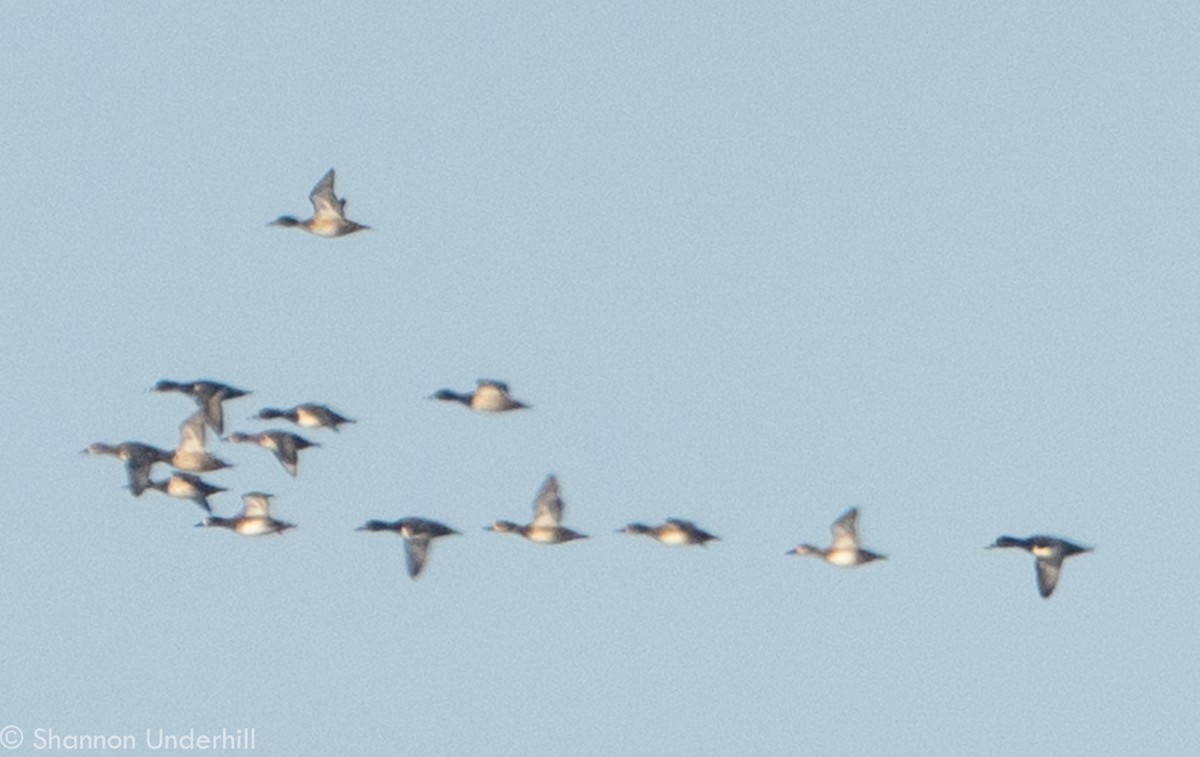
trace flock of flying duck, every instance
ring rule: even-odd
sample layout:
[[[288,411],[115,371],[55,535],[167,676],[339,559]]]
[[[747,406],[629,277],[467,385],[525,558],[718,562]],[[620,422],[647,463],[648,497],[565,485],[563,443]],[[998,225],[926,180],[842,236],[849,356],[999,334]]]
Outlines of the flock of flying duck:
[[[244,493],[242,511],[232,518],[213,515],[208,498],[227,489],[206,482],[196,474],[221,470],[232,466],[207,450],[207,429],[219,435],[224,434],[224,403],[250,393],[212,380],[181,382],[162,380],[153,387],[156,392],[180,392],[192,398],[198,409],[181,423],[177,448],[170,451],[132,440],[115,445],[96,442],[85,449],[84,454],[115,456],[125,464],[130,492],[136,497],[151,489],[173,497],[194,502],[208,514],[197,527],[223,527],[246,537],[281,533],[296,526],[271,516],[272,495],[257,491]],[[526,525],[499,519],[485,529],[500,533],[513,533],[539,544],[559,544],[588,537],[562,525],[564,504],[556,477],[550,474],[536,495],[531,521]],[[371,228],[345,218],[345,200],[334,195],[334,169],[330,169],[309,193],[314,215],[305,220],[283,215],[268,225],[297,227],[321,237],[338,237]],[[1025,539],[1002,535],[987,548],[1020,548],[1034,555],[1038,590],[1044,599],[1053,593],[1065,559],[1092,549],[1052,536],[1034,535]],[[397,533],[405,542],[407,571],[414,580],[424,570],[432,540],[461,533],[443,523],[420,517],[406,517],[394,521],[370,520],[357,531]],[[886,557],[860,547],[857,531],[858,509],[851,507],[832,524],[830,546],[823,548],[801,543],[786,553],[813,556],[837,567],[856,567]],[[462,393],[447,389],[438,390],[429,399],[458,403],[480,413],[501,413],[530,407],[511,397],[506,383],[480,379],[472,392]],[[255,445],[270,450],[290,476],[298,475],[299,451],[320,445],[289,431],[270,430],[258,433],[235,432],[221,438],[226,442]],[[630,522],[617,533],[647,536],[663,544],[677,546],[700,545],[720,539],[687,520],[671,518],[656,526]],[[320,404],[306,403],[285,409],[263,408],[254,418],[262,420],[283,419],[305,429],[327,428],[334,431],[353,421]],[[154,480],[151,472],[160,462],[175,469],[164,479]]]

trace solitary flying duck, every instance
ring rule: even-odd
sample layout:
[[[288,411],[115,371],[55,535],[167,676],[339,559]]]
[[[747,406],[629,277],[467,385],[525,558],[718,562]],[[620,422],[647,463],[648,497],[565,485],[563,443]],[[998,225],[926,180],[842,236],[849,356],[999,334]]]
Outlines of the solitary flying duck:
[[[831,525],[832,541],[830,547],[823,549],[806,544],[800,544],[786,554],[809,555],[817,557],[832,565],[843,567],[852,567],[876,560],[887,559],[882,555],[860,548],[856,531],[857,508],[852,507]]]
[[[534,503],[534,517],[529,525],[520,525],[500,519],[485,529],[502,533],[516,533],[533,542],[548,544],[561,543],[588,537],[560,525],[564,508],[564,504],[559,492],[559,487],[555,476],[550,474],[543,484]]]
[[[419,517],[409,517],[390,522],[379,520],[371,520],[355,530],[360,531],[392,531],[405,540],[407,571],[414,580],[420,575],[427,559],[432,539],[461,533],[439,522]]]
[[[371,227],[346,219],[344,212],[347,200],[337,198],[334,192],[335,171],[331,168],[314,187],[309,195],[314,211],[312,218],[301,220],[289,215],[281,216],[268,224],[286,227],[298,227],[318,236],[331,238],[347,235]]]
[[[440,389],[429,398],[449,402],[458,402],[477,412],[496,413],[526,408],[530,406],[514,399],[510,396],[509,387],[504,382],[486,379],[479,379],[475,391],[466,394],[455,392],[449,389]]]
[[[620,533],[646,535],[664,544],[671,545],[699,545],[703,546],[709,541],[720,538],[697,527],[693,522],[687,520],[668,518],[663,524],[651,527],[641,523],[631,523],[618,531]]]
[[[1038,587],[1041,597],[1049,598],[1056,586],[1064,559],[1068,557],[1093,551],[1091,547],[1084,547],[1059,538],[1042,535],[1032,535],[1027,540],[1008,536],[1001,536],[987,549],[1016,547],[1026,550],[1036,558],[1035,563]]]

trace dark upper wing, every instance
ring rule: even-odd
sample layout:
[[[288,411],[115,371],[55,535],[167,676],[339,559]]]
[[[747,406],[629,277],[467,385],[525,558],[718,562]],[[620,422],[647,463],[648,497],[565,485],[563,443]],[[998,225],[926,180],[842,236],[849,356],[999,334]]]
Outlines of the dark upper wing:
[[[407,569],[410,577],[415,578],[421,573],[427,559],[431,540],[428,536],[417,536],[406,540],[406,555]]]
[[[510,390],[507,384],[502,381],[491,379],[477,379],[477,387],[493,387],[503,393],[508,394]]]
[[[150,472],[154,461],[148,458],[130,457],[126,464],[129,487],[134,496],[139,496],[150,486]]]
[[[204,420],[213,431],[219,435],[223,433],[223,407],[222,402],[225,398],[222,394],[218,393],[207,398],[204,402],[203,408]]]
[[[1058,581],[1061,570],[1062,563],[1061,558],[1054,560],[1047,560],[1039,559],[1035,560],[1038,586],[1040,595],[1044,598],[1048,598],[1054,590]]]

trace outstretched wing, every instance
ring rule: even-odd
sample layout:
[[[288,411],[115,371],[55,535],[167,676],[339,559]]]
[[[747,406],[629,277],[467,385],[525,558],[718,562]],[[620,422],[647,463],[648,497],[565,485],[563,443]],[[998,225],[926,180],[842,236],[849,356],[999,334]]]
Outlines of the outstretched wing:
[[[1061,558],[1057,559],[1039,559],[1035,560],[1038,587],[1040,595],[1044,598],[1048,598],[1054,590],[1058,581],[1061,570],[1062,562]]]
[[[206,418],[205,410],[201,409],[186,418],[179,427],[180,439],[177,451],[187,453],[202,453],[206,451],[206,432],[205,428]]]
[[[204,420],[218,435],[223,433],[223,400],[228,398],[223,392],[218,391],[205,398],[202,401],[202,407]]]
[[[431,541],[430,537],[422,535],[406,539],[406,555],[407,569],[410,576],[415,579],[421,572],[427,559]]]
[[[297,435],[286,432],[266,432],[272,439],[274,452],[278,460],[284,468],[294,478],[298,472],[298,451],[319,445]]]
[[[243,495],[243,500],[244,504],[242,516],[248,518],[254,518],[259,517],[266,518],[270,517],[270,495],[255,492]]]
[[[558,483],[554,475],[549,475],[543,484],[534,503],[534,516],[531,525],[547,527],[558,527],[561,522],[564,504],[560,496]]]
[[[140,496],[150,485],[150,474],[154,461],[147,457],[132,456],[126,462],[129,490],[136,496]]]
[[[344,203],[336,198],[334,191],[334,184],[335,176],[334,169],[331,168],[314,187],[309,197],[314,209],[314,219],[344,219],[343,211]]]
[[[857,508],[852,507],[837,520],[831,526],[832,540],[831,548],[835,550],[844,549],[857,549],[858,543],[856,524],[858,513]]]
[[[271,436],[274,443],[274,453],[277,459],[288,474],[294,477],[298,475],[298,450],[292,435],[284,433]]]
[[[498,380],[488,379],[477,379],[477,387],[481,389],[489,387],[494,389],[502,393],[508,394],[510,390],[506,383]]]

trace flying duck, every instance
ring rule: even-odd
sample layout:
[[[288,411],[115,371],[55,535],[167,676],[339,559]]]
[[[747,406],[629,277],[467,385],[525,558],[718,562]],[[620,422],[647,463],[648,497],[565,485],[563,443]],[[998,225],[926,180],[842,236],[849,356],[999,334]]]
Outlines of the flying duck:
[[[159,481],[150,481],[148,487],[159,491],[169,496],[194,502],[207,512],[211,512],[208,497],[228,490],[221,487],[210,484],[192,474],[181,472],[176,472],[166,479]]]
[[[1039,594],[1044,598],[1049,598],[1053,592],[1058,581],[1063,562],[1066,558],[1083,553],[1091,552],[1093,548],[1078,545],[1063,539],[1044,535],[1033,535],[1026,539],[1022,539],[1009,536],[1000,536],[988,548],[1022,548],[1034,556]]]
[[[272,451],[282,466],[291,476],[295,477],[298,472],[298,454],[301,450],[320,445],[295,434],[288,432],[276,430],[270,430],[254,434],[235,432],[225,437],[226,441],[237,443],[250,443]]]
[[[703,546],[709,541],[720,538],[697,527],[692,521],[672,518],[668,518],[663,524],[656,526],[650,526],[640,523],[630,523],[617,532],[638,535],[646,535],[664,544],[671,545],[699,545]]]
[[[479,379],[475,390],[470,393],[458,393],[449,389],[440,389],[429,398],[447,402],[458,402],[477,412],[497,413],[527,408],[531,406],[510,397],[509,387],[504,382],[486,379]]]
[[[250,492],[243,495],[243,510],[234,518],[225,518],[217,516],[209,516],[196,527],[218,527],[225,528],[245,536],[255,536],[280,533],[295,527],[294,524],[275,519],[270,514],[270,505],[273,495],[260,492]]]
[[[554,475],[549,475],[543,484],[535,500],[534,507],[534,517],[529,525],[520,525],[500,519],[485,529],[502,533],[516,533],[531,541],[546,544],[553,544],[566,542],[587,537],[570,529],[560,526],[565,504],[560,496],[558,483]]]
[[[171,462],[172,452],[139,442],[126,441],[116,445],[111,445],[99,442],[91,444],[83,450],[83,454],[113,456],[125,463],[128,479],[128,487],[134,496],[140,496],[150,485],[150,474],[153,464]]]
[[[254,417],[261,420],[285,419],[303,428],[329,428],[337,432],[340,425],[355,422],[354,420],[343,416],[324,405],[309,403],[305,403],[286,409],[264,408]]]
[[[281,216],[268,224],[285,227],[298,227],[315,235],[329,238],[338,237],[371,228],[365,225],[346,219],[345,212],[346,200],[337,198],[334,191],[335,171],[331,168],[314,187],[309,196],[313,209],[313,216],[307,219],[301,220],[289,215]]]
[[[832,565],[843,567],[852,567],[864,564],[875,560],[886,559],[884,555],[879,554],[860,548],[856,531],[857,508],[852,507],[831,525],[832,542],[830,547],[823,549],[806,544],[800,544],[786,554],[809,555],[817,557]]]
[[[355,530],[376,532],[381,531],[392,531],[405,540],[406,558],[408,574],[414,579],[420,575],[427,560],[430,547],[433,539],[461,533],[441,523],[420,517],[409,517],[393,521],[371,520]]]
[[[206,449],[206,413],[204,409],[199,409],[183,421],[179,426],[180,438],[178,445],[171,454],[169,461],[176,469],[191,472],[206,472],[231,467],[231,464],[215,456]]]
[[[245,396],[250,392],[217,382],[205,380],[198,380],[190,382],[178,382],[167,380],[159,380],[153,388],[156,392],[180,392],[192,398],[204,414],[205,423],[218,435],[223,433],[223,411],[222,402]]]

